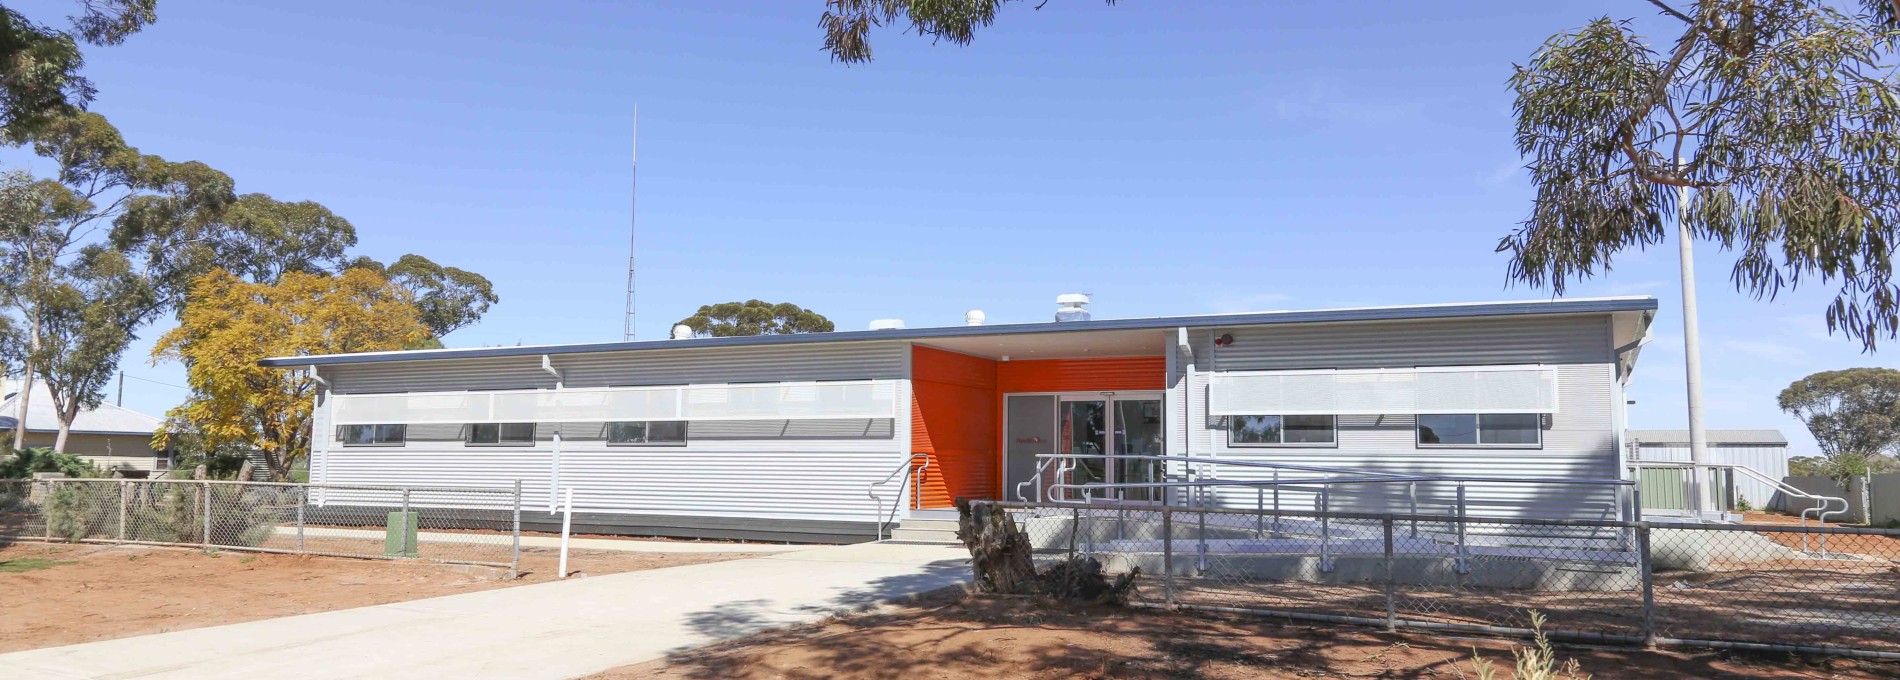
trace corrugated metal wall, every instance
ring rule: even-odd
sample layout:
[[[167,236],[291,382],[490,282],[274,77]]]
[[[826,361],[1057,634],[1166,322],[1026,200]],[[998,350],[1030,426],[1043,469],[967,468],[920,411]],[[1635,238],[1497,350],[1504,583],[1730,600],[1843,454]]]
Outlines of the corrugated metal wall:
[[[1189,424],[1191,455],[1407,473],[1614,479],[1620,477],[1614,415],[1615,377],[1608,316],[1581,316],[1234,328],[1189,331],[1198,375],[1194,385],[1185,385],[1176,366],[1168,397],[1181,405]],[[1547,418],[1541,448],[1421,448],[1416,445],[1415,415],[1339,416],[1337,447],[1229,447],[1225,420],[1207,416],[1207,371],[1400,367],[1544,363],[1558,370],[1560,410]],[[1604,488],[1499,484],[1468,487],[1471,513],[1613,519],[1614,492]],[[1361,486],[1362,491],[1335,494],[1333,508],[1369,511],[1404,510],[1402,486]],[[1421,507],[1422,512],[1444,511],[1456,497],[1453,485],[1420,486],[1419,496],[1437,507]],[[1255,491],[1235,488],[1221,492],[1222,503],[1252,508],[1258,500]],[[1223,479],[1271,478],[1270,472],[1225,468],[1217,472]],[[1282,492],[1282,507],[1312,508],[1311,494]],[[1216,348],[1212,340],[1225,333],[1233,336],[1232,346]]]
[[[533,446],[470,446],[463,443],[459,428],[418,428],[403,447],[336,447],[328,408],[318,406],[312,479],[333,483],[505,486],[522,479],[528,508],[546,509],[558,488],[575,488],[577,511],[615,513],[870,522],[876,512],[865,490],[904,460],[910,433],[893,419],[834,421],[735,421],[690,423],[686,446],[612,447],[600,437],[600,423],[539,424]],[[909,404],[907,345],[900,341],[559,355],[552,359],[568,387],[701,383],[884,379],[898,380],[899,403]],[[322,373],[338,393],[456,391],[460,390],[554,388],[554,377],[541,370],[539,356],[369,364],[325,368]]]
[[[1774,479],[1781,479],[1789,475],[1787,446],[1783,445],[1725,445],[1710,443],[1710,463],[1743,465]],[[1735,484],[1738,495],[1746,499],[1755,510],[1781,506],[1781,500],[1772,485],[1743,475],[1736,475]],[[1690,446],[1675,444],[1645,444],[1640,442],[1639,456],[1644,461],[1689,462],[1691,458]],[[1646,505],[1651,491],[1645,486]],[[1671,479],[1681,478],[1679,474]]]

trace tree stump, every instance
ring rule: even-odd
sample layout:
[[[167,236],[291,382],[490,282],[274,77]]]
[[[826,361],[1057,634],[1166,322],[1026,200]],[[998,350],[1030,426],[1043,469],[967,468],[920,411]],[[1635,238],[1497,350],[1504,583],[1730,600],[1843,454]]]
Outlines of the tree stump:
[[[1015,524],[1007,512],[988,504],[974,505],[967,499],[959,498],[956,503],[959,513],[958,537],[971,553],[975,585],[980,592],[1007,594],[1031,594],[1041,592],[1032,558],[1032,546],[1028,538]]]
[[[1118,605],[1126,601],[1140,573],[1139,567],[1110,580],[1099,561],[1086,555],[1073,556],[1038,573],[1033,562],[1033,544],[1005,510],[988,503],[978,504],[960,498],[955,502],[959,512],[958,537],[970,551],[975,584],[979,592],[1018,595],[1041,595],[1058,599]]]

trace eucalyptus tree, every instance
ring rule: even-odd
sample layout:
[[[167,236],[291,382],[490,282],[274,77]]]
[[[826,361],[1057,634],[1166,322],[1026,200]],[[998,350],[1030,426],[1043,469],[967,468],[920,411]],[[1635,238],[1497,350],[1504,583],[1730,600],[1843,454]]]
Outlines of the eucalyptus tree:
[[[1508,80],[1515,95],[1516,141],[1537,192],[1528,218],[1496,248],[1510,255],[1509,278],[1563,294],[1567,282],[1610,270],[1616,253],[1663,243],[1675,225],[1682,287],[1686,386],[1692,462],[1698,469],[1709,460],[1701,404],[1701,370],[1692,242],[1707,239],[1736,256],[1729,277],[1736,288],[1760,300],[1806,283],[1838,287],[1823,314],[1830,333],[1840,332],[1873,352],[1880,339],[1900,336],[1900,287],[1894,284],[1892,258],[1900,237],[1900,91],[1895,78],[1896,6],[1892,0],[1865,0],[1857,13],[1820,0],[1650,0],[1670,34],[1667,49],[1655,49],[1630,20],[1601,17],[1547,40]],[[1710,493],[1700,473],[1691,476],[1695,508],[1710,508]]]
[[[367,256],[360,256],[350,261],[345,267],[367,269],[387,278],[391,284],[410,293],[421,314],[421,320],[431,333],[429,339],[439,348],[441,338],[451,332],[478,322],[488,309],[499,300],[489,279],[477,273],[437,263],[422,255],[406,254],[387,266]]]
[[[774,304],[755,299],[742,302],[730,302],[701,306],[694,315],[681,320],[676,324],[689,327],[698,336],[720,337],[831,332],[835,329],[833,322],[812,310],[787,302]]]
[[[80,13],[67,17],[70,27],[63,29],[36,22],[10,7],[0,5],[0,130],[25,131],[83,109],[93,97],[96,89],[80,72],[84,62],[79,45],[109,46],[118,44],[156,20],[156,0],[78,0],[72,3]]]
[[[869,35],[874,28],[901,27],[907,32],[960,46],[972,43],[978,29],[990,26],[1003,6],[1022,0],[933,0],[922,2],[911,0],[826,0],[825,9],[820,19],[820,28],[824,31],[823,47],[835,61],[851,64],[871,61],[873,56]],[[1051,0],[1035,0],[1034,9],[1042,9]],[[1105,0],[1106,4],[1114,4],[1116,0]]]
[[[1607,271],[1619,251],[1661,244],[1673,222],[1689,237],[1712,241],[1737,256],[1729,277],[1737,288],[1760,299],[1806,283],[1838,287],[1824,314],[1827,326],[1872,348],[1900,332],[1900,289],[1893,280],[1893,254],[1900,241],[1900,88],[1895,85],[1895,0],[1866,0],[1857,14],[1817,0],[1707,0],[1679,4],[1650,0],[1674,34],[1666,49],[1658,50],[1629,21],[1603,17],[1546,41],[1508,81],[1515,93],[1516,141],[1537,192],[1530,216],[1497,246],[1511,256],[1511,278],[1562,293],[1566,282]]]
[[[70,372],[48,377],[49,334],[100,329],[77,321],[61,305],[117,302],[72,292],[94,285],[86,278],[98,274],[100,244],[135,241],[124,234],[131,225],[152,226],[161,214],[180,223],[203,224],[234,200],[231,178],[199,162],[171,162],[128,146],[116,128],[95,113],[79,113],[46,121],[31,129],[7,129],[7,142],[25,146],[54,162],[56,175],[31,184],[37,205],[33,219],[11,224],[0,236],[0,260],[8,264],[7,285],[0,293],[6,305],[19,314],[24,358],[13,442],[23,441],[35,378],[46,377],[55,398],[57,405],[86,401],[85,386],[95,382],[91,377],[79,378]],[[117,343],[121,351],[131,339],[131,330],[160,312],[159,297],[139,297],[135,315],[120,318],[127,322],[124,334],[72,345],[95,353],[101,345]],[[105,377],[116,371],[116,361],[95,364]],[[62,313],[60,328],[49,327],[50,313]],[[162,258],[148,258],[145,264],[169,262]],[[139,276],[150,277],[152,272],[140,267]],[[70,425],[70,417],[63,417],[62,427]]]
[[[46,384],[59,425],[53,449],[64,453],[73,422],[79,412],[99,407],[135,328],[146,321],[156,307],[157,295],[151,284],[121,252],[96,244],[83,247],[74,262],[64,267],[63,275],[49,285],[39,303],[39,339],[28,358]]]

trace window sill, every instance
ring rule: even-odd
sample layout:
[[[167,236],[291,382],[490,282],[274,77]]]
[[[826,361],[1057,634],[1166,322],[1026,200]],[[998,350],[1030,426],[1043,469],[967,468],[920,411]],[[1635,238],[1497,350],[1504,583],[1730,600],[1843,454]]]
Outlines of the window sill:
[[[1338,449],[1338,442],[1326,443],[1281,443],[1277,444],[1259,443],[1233,443],[1229,442],[1228,448],[1284,448],[1307,449]]]
[[[357,444],[345,443],[341,445],[345,448],[398,448],[406,446],[406,443],[389,443]]]
[[[667,443],[657,443],[607,442],[605,446],[614,447],[637,448],[679,448],[687,446],[687,442]]]
[[[1533,444],[1429,444],[1419,443],[1414,446],[1420,449],[1494,449],[1517,450],[1540,450],[1544,447],[1541,443]]]

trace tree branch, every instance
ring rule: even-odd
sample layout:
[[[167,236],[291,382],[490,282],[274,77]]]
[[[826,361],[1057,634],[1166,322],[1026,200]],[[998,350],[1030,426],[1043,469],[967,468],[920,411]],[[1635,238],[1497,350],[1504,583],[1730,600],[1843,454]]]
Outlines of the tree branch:
[[[1666,4],[1660,0],[1647,0],[1653,5],[1661,9],[1666,14],[1674,17],[1686,23],[1695,23],[1694,18]],[[1896,6],[1900,6],[1900,0],[1894,0]]]

